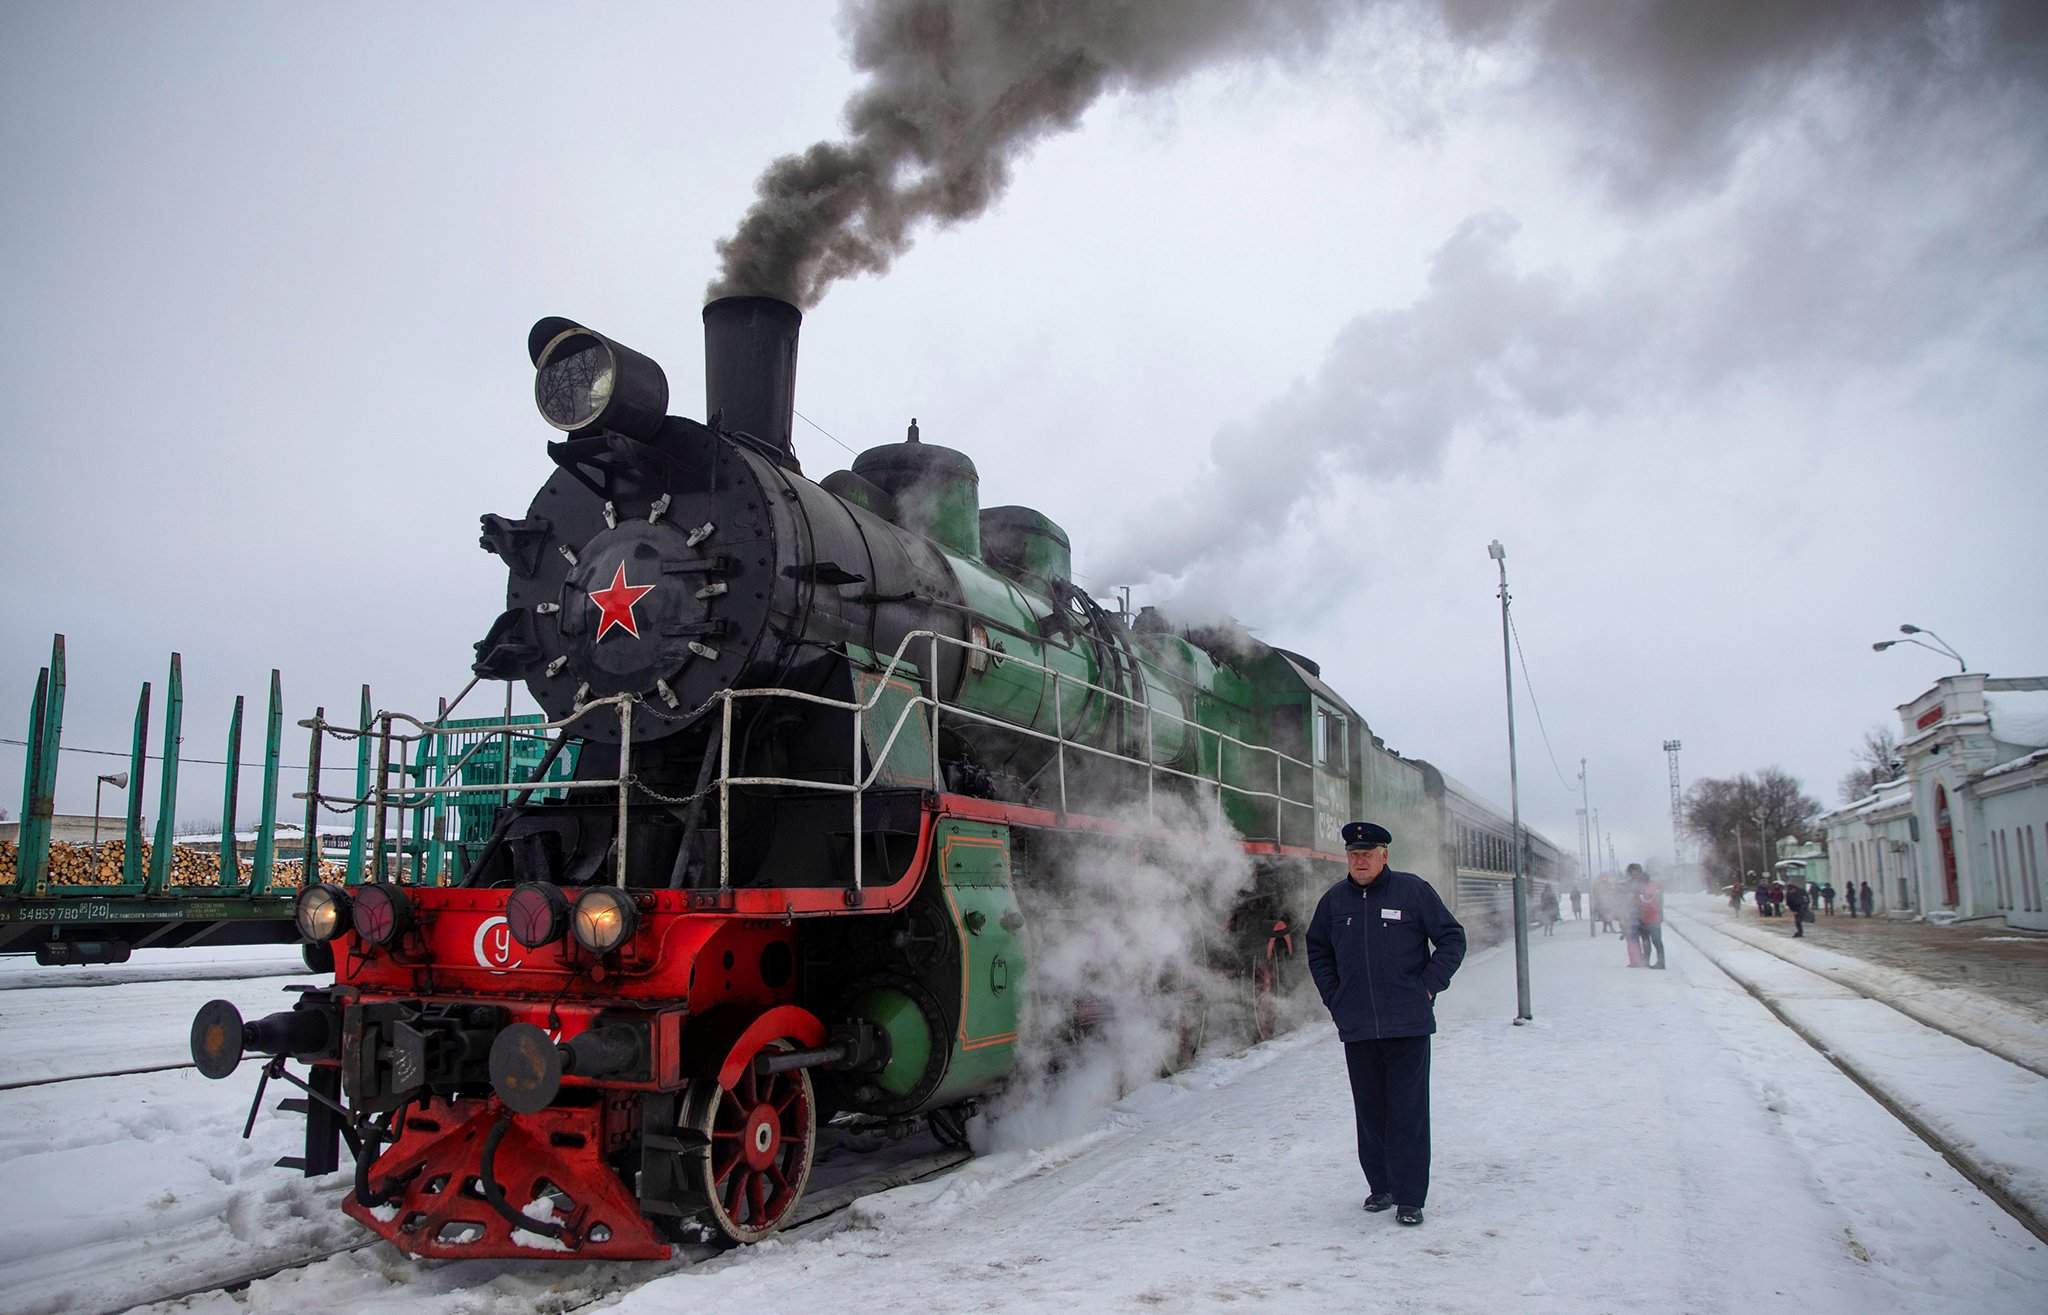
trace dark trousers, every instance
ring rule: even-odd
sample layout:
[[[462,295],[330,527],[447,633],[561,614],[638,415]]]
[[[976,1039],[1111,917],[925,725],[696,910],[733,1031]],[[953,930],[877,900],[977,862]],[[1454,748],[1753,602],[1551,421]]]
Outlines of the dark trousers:
[[[1665,952],[1661,929],[1661,924],[1643,924],[1638,931],[1642,947],[1641,953],[1647,965],[1651,949],[1654,947],[1657,967],[1662,967],[1665,961]]]
[[[1425,1036],[1345,1042],[1345,1052],[1354,1102],[1359,1160],[1371,1193],[1391,1192],[1397,1206],[1421,1207],[1426,1204],[1430,1158],[1429,1094],[1430,1038]]]

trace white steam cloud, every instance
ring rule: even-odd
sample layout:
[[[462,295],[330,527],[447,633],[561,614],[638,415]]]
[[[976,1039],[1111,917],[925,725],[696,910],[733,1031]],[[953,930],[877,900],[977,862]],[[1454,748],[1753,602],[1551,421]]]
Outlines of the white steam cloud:
[[[1151,818],[1141,805],[1117,819],[1129,834],[1116,840],[1086,840],[1046,867],[1027,894],[1035,937],[1017,1074],[975,1129],[984,1150],[1042,1146],[1083,1131],[1115,1100],[1183,1062],[1200,1045],[1241,1043],[1251,1037],[1251,984],[1231,950],[1230,922],[1253,878],[1252,862],[1237,836],[1213,809],[1162,796]],[[1299,997],[1281,1004],[1285,1023],[1300,1020]]]

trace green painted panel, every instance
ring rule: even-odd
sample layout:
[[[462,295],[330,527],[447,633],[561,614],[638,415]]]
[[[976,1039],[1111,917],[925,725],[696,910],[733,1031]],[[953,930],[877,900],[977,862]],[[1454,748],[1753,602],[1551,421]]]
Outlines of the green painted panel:
[[[941,823],[936,841],[942,888],[961,948],[960,1026],[953,1040],[955,1053],[944,1082],[928,1103],[942,1105],[1001,1080],[1014,1067],[1017,1032],[1026,968],[1023,922],[1011,884],[1008,828],[996,825],[948,820]]]
[[[868,649],[848,644],[848,653],[854,662],[853,673],[855,699],[869,705],[861,730],[869,762],[882,762],[875,783],[879,786],[928,786],[932,784],[929,708],[914,706],[912,700],[920,695],[922,677],[915,663],[899,662],[886,680],[878,670],[863,669],[882,666]]]
[[[850,1010],[853,1016],[871,1021],[883,1030],[889,1038],[889,1060],[873,1080],[881,1088],[898,1097],[910,1094],[925,1073],[931,1057],[934,1041],[922,1010],[902,991],[889,987],[882,987],[864,993],[853,1001]]]
[[[156,922],[170,920],[207,921],[282,920],[290,917],[293,906],[292,898],[234,899],[213,898],[189,900],[170,898],[145,899],[109,897],[103,893],[108,887],[54,887],[51,898],[35,900],[0,900],[0,924],[25,923]]]

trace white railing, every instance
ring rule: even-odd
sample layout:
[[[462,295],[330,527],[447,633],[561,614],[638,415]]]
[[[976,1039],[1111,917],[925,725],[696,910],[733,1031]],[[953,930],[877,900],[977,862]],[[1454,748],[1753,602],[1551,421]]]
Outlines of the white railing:
[[[1161,774],[1212,791],[1221,817],[1226,796],[1273,802],[1277,842],[1287,808],[1313,811],[1315,768],[1268,745],[1253,744],[1121,692],[992,647],[926,629],[905,634],[866,697],[846,700],[780,687],[721,689],[679,721],[694,721],[719,705],[718,773],[714,785],[681,800],[656,795],[631,772],[632,716],[640,696],[623,694],[591,699],[556,720],[492,725],[466,724],[462,730],[480,736],[478,744],[441,772],[440,781],[391,786],[388,769],[391,748],[442,733],[446,714],[430,722],[399,713],[379,713],[369,728],[342,728],[317,720],[300,723],[313,729],[316,742],[323,732],[380,737],[380,768],[370,792],[363,797],[315,795],[327,807],[374,807],[378,878],[384,877],[386,811],[426,808],[453,794],[496,792],[509,796],[536,790],[616,790],[619,827],[614,845],[616,885],[627,884],[629,800],[635,788],[666,803],[698,803],[715,789],[719,812],[719,890],[731,890],[731,792],[734,787],[775,787],[851,795],[854,890],[864,888],[864,795],[875,787],[913,715],[926,720],[932,787],[943,788],[939,750],[942,716],[977,723],[1052,745],[1061,817],[1070,814],[1066,754],[1070,749],[1145,771],[1148,817],[1156,812],[1156,781]],[[761,775],[733,776],[731,756],[735,707],[741,699],[787,699],[851,713],[851,765],[846,782]],[[617,775],[603,779],[460,784],[453,778],[491,736],[559,732],[596,709],[616,707],[620,721],[620,755]],[[1054,727],[1051,733],[947,702],[936,688],[941,645],[1038,672],[1051,680]],[[1145,739],[1143,758],[1069,737],[1063,699],[1069,687],[1143,711]],[[892,677],[909,664],[905,653],[919,640],[928,645],[929,665],[919,682],[927,691],[909,695],[864,774],[862,768],[867,725]],[[1197,749],[1213,742],[1217,753],[1214,777],[1155,762],[1157,717],[1193,732]],[[1223,780],[1226,746],[1273,760],[1273,790],[1253,789]],[[1301,768],[1310,797],[1299,800],[1286,794],[1286,768]],[[418,729],[415,735],[393,729],[398,722]]]

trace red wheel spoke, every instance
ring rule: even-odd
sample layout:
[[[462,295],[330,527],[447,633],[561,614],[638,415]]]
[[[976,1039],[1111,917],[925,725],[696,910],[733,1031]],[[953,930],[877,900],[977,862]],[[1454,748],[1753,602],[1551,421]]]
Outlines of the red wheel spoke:
[[[765,1174],[756,1173],[749,1176],[748,1185],[748,1199],[751,1211],[751,1221],[757,1225],[763,1222],[767,1212],[768,1184]]]
[[[737,1166],[742,1162],[743,1156],[740,1152],[735,1151],[729,1159],[725,1160],[722,1167],[714,1167],[712,1178],[713,1185],[722,1184]]]
[[[735,1223],[741,1222],[741,1211],[748,1183],[754,1175],[742,1173],[734,1176],[726,1191],[725,1210],[727,1217]]]
[[[802,1094],[801,1089],[794,1089],[779,1101],[774,1102],[774,1107],[778,1114],[786,1114],[800,1101]]]

